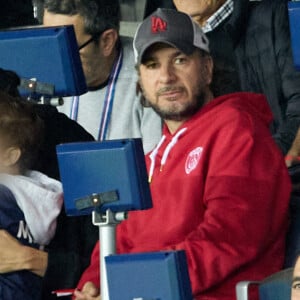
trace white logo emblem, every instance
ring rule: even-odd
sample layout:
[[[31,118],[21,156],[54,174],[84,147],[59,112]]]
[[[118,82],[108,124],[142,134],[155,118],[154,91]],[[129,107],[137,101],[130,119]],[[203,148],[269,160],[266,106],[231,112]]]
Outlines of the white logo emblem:
[[[198,165],[202,155],[203,149],[202,147],[199,147],[190,152],[190,153],[187,158],[185,166],[185,171],[188,176],[193,170],[195,170]]]

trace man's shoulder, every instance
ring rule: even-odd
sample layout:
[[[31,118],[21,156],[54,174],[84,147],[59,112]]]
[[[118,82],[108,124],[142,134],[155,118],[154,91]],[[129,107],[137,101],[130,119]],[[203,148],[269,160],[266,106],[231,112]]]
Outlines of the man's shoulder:
[[[129,96],[135,98],[134,96],[136,93],[136,87],[135,87],[137,80],[137,73],[135,69],[135,63],[133,47],[133,40],[131,37],[127,37],[121,36],[120,38],[123,51],[123,61],[121,70],[118,78],[116,91],[117,93],[121,92],[122,94],[131,95]]]
[[[128,36],[120,36],[120,39],[123,47],[127,47],[131,49],[133,52],[133,38]]]
[[[133,45],[133,38],[129,37],[121,36],[120,38],[123,51],[124,58],[123,61],[123,68],[125,67],[135,71],[135,63]]]
[[[125,36],[121,36],[120,39],[123,50],[125,54],[128,54],[134,58],[133,43],[133,38]]]
[[[277,25],[272,23],[275,21],[274,16],[286,16],[287,14],[287,2],[284,0],[264,0],[262,1],[252,1],[250,2],[249,11],[249,16],[248,27],[251,26],[262,24],[267,24]]]
[[[236,127],[240,130],[244,129],[252,131],[256,125],[261,126],[268,127],[272,119],[272,114],[268,104],[264,96],[260,94],[243,92],[239,93],[235,93],[222,96],[215,99],[209,104],[207,106],[205,115],[207,116],[208,120],[215,120],[212,123],[214,128],[218,127],[223,129]]]
[[[258,0],[254,1],[250,1],[249,5],[250,11],[251,13],[252,11],[252,10],[256,8],[260,9],[264,9],[267,11],[271,11],[269,10],[275,9],[279,7],[287,6],[287,1],[285,0]]]

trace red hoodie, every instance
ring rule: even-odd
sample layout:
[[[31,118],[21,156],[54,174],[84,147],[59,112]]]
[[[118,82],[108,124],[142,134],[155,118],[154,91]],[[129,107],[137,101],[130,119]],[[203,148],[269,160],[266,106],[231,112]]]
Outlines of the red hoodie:
[[[203,108],[172,135],[165,126],[164,136],[159,146],[147,158],[148,169],[152,176],[151,189],[154,207],[150,210],[130,213],[129,218],[118,227],[118,239],[117,244],[119,253],[133,253],[175,249],[185,249],[188,258],[190,277],[195,298],[203,300],[214,299],[235,300],[235,283],[245,280],[260,280],[281,269],[283,264],[290,192],[290,181],[283,157],[270,135],[269,128],[272,116],[265,98],[261,95],[246,93],[236,93],[217,98]],[[99,245],[96,245],[90,266],[82,276],[79,288],[89,280],[99,286]]]

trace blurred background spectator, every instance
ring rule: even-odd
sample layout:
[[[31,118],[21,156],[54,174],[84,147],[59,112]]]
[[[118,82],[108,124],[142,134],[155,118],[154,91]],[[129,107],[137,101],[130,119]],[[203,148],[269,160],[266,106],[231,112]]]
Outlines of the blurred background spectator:
[[[33,5],[32,0],[26,0],[10,1],[0,0],[0,8],[1,6],[0,15],[0,29],[19,26],[35,25],[39,22],[34,18],[33,9]]]

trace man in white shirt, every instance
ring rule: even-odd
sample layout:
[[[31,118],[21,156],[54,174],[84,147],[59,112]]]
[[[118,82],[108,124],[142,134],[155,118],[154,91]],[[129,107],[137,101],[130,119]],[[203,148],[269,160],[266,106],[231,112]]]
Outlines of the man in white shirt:
[[[130,138],[143,138],[144,149],[146,153],[154,147],[161,135],[161,120],[152,109],[143,107],[136,94],[136,87],[137,77],[134,69],[135,65],[131,38],[119,37],[120,6],[118,0],[83,0],[79,1],[71,0],[44,0],[44,26],[74,25],[83,67],[89,92],[82,96],[65,99],[65,103],[60,110],[75,120],[94,136],[95,140]]]

